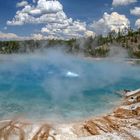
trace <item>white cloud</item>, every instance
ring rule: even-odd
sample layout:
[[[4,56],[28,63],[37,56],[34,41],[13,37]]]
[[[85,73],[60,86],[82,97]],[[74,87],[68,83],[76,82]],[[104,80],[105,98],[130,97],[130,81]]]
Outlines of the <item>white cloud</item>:
[[[4,30],[7,30],[7,26],[6,27],[5,25]]]
[[[40,34],[32,34],[31,37],[32,39],[37,40],[41,40],[46,39],[46,37],[39,33]]]
[[[137,19],[135,23],[135,26],[138,28],[140,28],[140,19]]]
[[[30,36],[25,36],[27,37],[23,36],[18,36],[17,34],[13,33],[5,33],[0,31],[0,40],[28,40],[33,39],[37,40],[46,39],[45,36],[44,36],[40,34],[33,34]]]
[[[45,13],[51,12],[49,13],[55,13],[63,10],[63,8],[62,4],[58,1],[57,0],[53,1],[39,0],[38,3],[37,7],[35,8],[40,10]]]
[[[73,21],[72,19],[68,19],[67,21],[66,19],[64,23],[54,23],[48,24],[44,27],[43,27],[41,31],[43,32],[41,33],[46,33],[48,36],[48,38],[54,38],[52,37],[62,39],[66,38],[64,39],[75,38],[79,38],[85,36],[95,36],[95,34],[91,31],[87,30],[87,28],[86,23],[82,23],[79,21]]]
[[[140,16],[140,7],[135,7],[135,8],[130,10],[130,12],[131,14],[136,16]],[[140,19],[137,19],[135,23],[135,26],[138,28],[140,28]]]
[[[24,0],[22,1],[17,3],[16,6],[17,7],[23,7],[29,4],[28,3],[28,2]]]
[[[113,0],[112,5],[115,6],[124,6],[137,2],[137,0]]]
[[[36,3],[37,0],[32,0],[34,4],[35,3]]]
[[[125,15],[121,15],[116,12],[112,12],[111,14],[105,13],[104,13],[103,17],[99,20],[94,22],[89,26],[98,34],[107,34],[109,32],[114,30],[116,32],[120,31],[118,30],[123,30],[124,28],[128,28],[130,26],[130,22],[126,17]]]
[[[18,25],[29,24],[27,23],[32,24],[37,24],[51,22],[59,21],[65,18],[67,18],[64,12],[63,11],[63,7],[57,0],[53,1],[55,0],[48,1],[44,0],[38,0],[36,6],[35,5],[31,5],[29,4],[25,6],[22,10],[17,11],[15,16],[12,21],[8,21],[7,24],[10,25]]]
[[[68,18],[64,11],[63,12],[63,7],[61,3],[59,1],[55,0],[48,0],[50,1],[42,0],[38,0],[37,2],[35,1],[34,0],[35,4],[33,5],[29,5],[31,4],[26,5],[22,10],[17,11],[15,16],[11,21],[7,21],[7,24],[10,25],[15,25],[34,24],[40,24],[45,23],[46,25],[41,30],[42,33],[49,38],[67,38],[65,39],[71,38],[87,36],[91,35],[94,36],[94,33],[91,31],[87,30],[87,26],[86,23],[78,21],[74,21],[72,18]]]
[[[18,37],[16,34],[12,33],[4,33],[0,31],[0,39],[5,40],[13,39],[17,39]]]
[[[130,10],[130,12],[131,14],[136,16],[140,16],[140,7],[135,7],[135,8]]]

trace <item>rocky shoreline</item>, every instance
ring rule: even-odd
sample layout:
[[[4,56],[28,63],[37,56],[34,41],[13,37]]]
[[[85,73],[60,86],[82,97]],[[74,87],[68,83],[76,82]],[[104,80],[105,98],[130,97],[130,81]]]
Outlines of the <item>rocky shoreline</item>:
[[[124,98],[121,105],[114,110],[111,114],[95,118],[82,122],[70,124],[57,124],[57,125],[45,123],[34,124],[27,121],[10,120],[4,121],[0,121],[0,140],[140,140],[140,89],[134,91],[126,93],[123,98]]]

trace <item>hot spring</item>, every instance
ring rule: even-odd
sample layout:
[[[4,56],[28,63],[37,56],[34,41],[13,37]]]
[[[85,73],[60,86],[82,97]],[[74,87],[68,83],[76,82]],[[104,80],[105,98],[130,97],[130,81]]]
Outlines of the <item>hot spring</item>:
[[[120,103],[121,97],[115,92],[124,89],[136,89],[140,87],[140,65],[135,65],[129,64],[124,61],[118,60],[114,60],[106,59],[98,61],[94,60],[88,60],[83,58],[50,51],[49,53],[40,53],[21,55],[14,55],[0,56],[0,119],[9,119],[19,117],[25,118],[33,120],[67,121],[74,120],[81,120],[93,116],[98,116],[105,113],[108,113],[116,107]]]

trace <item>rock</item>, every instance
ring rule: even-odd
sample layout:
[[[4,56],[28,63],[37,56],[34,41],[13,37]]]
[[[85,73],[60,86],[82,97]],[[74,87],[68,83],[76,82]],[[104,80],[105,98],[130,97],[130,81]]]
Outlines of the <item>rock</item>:
[[[132,95],[126,98],[125,99],[125,100],[123,104],[125,105],[129,105],[133,104],[138,103],[140,102],[140,93],[137,93],[137,95]]]
[[[137,116],[140,116],[140,107],[138,107],[137,106],[136,111]]]
[[[92,135],[99,135],[100,134],[96,124],[91,120],[86,122],[85,121],[84,128],[85,129]]]
[[[133,115],[137,115],[131,110],[123,109],[124,108],[120,108],[118,109],[114,112],[114,116],[120,118],[129,118],[135,116]]]

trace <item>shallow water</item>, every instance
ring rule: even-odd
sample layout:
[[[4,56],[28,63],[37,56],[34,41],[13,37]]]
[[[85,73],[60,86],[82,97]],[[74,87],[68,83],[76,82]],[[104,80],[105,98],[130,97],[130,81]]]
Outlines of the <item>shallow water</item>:
[[[6,119],[18,117],[26,118],[34,120],[43,120],[64,121],[84,119],[91,116],[97,116],[110,111],[118,104],[121,99],[121,97],[114,92],[124,89],[136,89],[140,87],[140,66],[128,64],[124,61],[108,60],[94,61],[96,60],[86,60],[79,57],[69,56],[59,53],[51,53],[47,54],[43,54],[21,55],[1,56],[0,59],[0,119]]]

